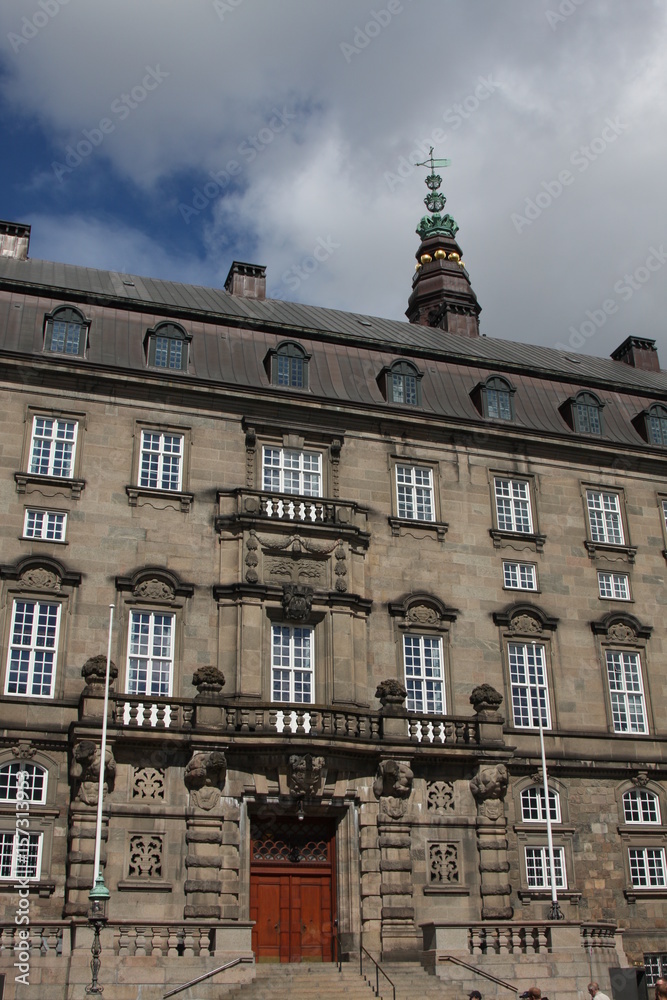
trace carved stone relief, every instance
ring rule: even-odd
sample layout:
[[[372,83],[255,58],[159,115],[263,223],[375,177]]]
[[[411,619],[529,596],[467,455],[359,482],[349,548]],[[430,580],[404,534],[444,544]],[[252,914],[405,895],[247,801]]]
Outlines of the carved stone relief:
[[[429,881],[433,884],[459,884],[461,880],[457,845],[446,843],[434,843],[429,845]]]
[[[504,813],[503,801],[508,785],[508,774],[506,766],[502,764],[482,766],[479,771],[470,782],[470,789],[477,803],[479,815],[491,820],[499,820]]]
[[[542,632],[542,625],[539,619],[529,614],[519,614],[512,618],[509,627],[509,632],[515,632],[535,634]]]
[[[308,618],[311,612],[313,595],[313,591],[311,587],[289,584],[284,584],[282,602],[285,615],[287,619],[302,621]]]
[[[163,768],[145,767],[135,767],[134,770],[132,790],[131,795],[133,799],[146,799],[155,801],[164,800],[165,794],[165,772]]]
[[[55,572],[44,567],[30,567],[23,572],[19,579],[19,586],[23,589],[30,589],[51,590],[58,593],[61,589],[61,579]]]
[[[408,763],[404,761],[386,760],[379,763],[377,775],[373,787],[374,794],[380,801],[381,812],[393,819],[399,819],[404,816],[412,789],[414,774]]]
[[[208,753],[195,752],[185,768],[184,781],[189,790],[192,803],[197,807],[208,811],[214,808],[219,802],[221,789],[226,779],[227,762],[224,754],[218,751],[213,751]]]
[[[424,604],[419,605],[413,605],[407,610],[406,617],[406,621],[411,624],[420,625],[426,625],[437,626],[440,622],[440,616],[435,609]]]
[[[308,753],[303,755],[292,754],[289,758],[288,785],[292,794],[299,796],[312,795],[318,791],[326,763],[324,756],[315,756]]]
[[[156,834],[141,834],[130,836],[128,878],[162,878],[163,837]]]
[[[101,750],[99,745],[91,741],[83,741],[74,746],[70,775],[79,783],[76,798],[88,805],[97,805],[99,797],[99,785],[101,758]],[[116,772],[116,762],[111,748],[107,747],[105,755],[104,784],[104,791],[112,791]]]
[[[426,799],[428,812],[433,812],[437,814],[442,814],[454,811],[455,806],[454,799],[454,783],[449,781],[441,780],[427,783]]]
[[[163,580],[155,578],[141,580],[134,588],[134,596],[144,599],[172,601],[175,596],[173,587]]]
[[[607,632],[607,636],[611,641],[629,643],[637,643],[637,637],[636,632],[629,625],[619,622],[611,625]]]

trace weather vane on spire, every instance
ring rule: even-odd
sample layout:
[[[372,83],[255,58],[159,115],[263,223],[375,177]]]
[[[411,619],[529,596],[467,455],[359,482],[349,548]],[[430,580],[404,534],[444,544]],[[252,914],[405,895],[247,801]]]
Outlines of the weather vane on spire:
[[[425,179],[429,192],[423,200],[431,215],[425,216],[421,219],[416,231],[423,241],[431,236],[446,235],[454,238],[459,228],[452,216],[440,214],[446,203],[446,197],[438,190],[442,182],[442,177],[435,173],[435,167],[442,168],[451,165],[451,160],[446,158],[434,159],[433,154],[433,147],[430,147],[429,158],[415,166],[424,166],[430,168],[430,172]]]

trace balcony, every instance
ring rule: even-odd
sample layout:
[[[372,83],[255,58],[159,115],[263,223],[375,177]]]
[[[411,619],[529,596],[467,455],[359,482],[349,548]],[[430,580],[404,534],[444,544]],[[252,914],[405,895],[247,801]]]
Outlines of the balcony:
[[[333,531],[339,536],[351,536],[367,545],[370,536],[366,530],[367,510],[356,503],[327,498],[308,497],[241,488],[229,491],[218,491],[218,513],[215,523],[217,531],[234,531],[241,527],[256,526],[258,522],[291,528],[307,526],[326,533]]]

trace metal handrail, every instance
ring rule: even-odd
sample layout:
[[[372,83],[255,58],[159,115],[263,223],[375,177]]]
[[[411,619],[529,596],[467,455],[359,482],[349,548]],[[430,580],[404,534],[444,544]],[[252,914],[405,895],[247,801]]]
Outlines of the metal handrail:
[[[339,972],[342,973],[342,944],[341,935],[337,919],[334,922],[334,934],[336,945],[336,962]]]
[[[167,998],[175,995],[190,987],[210,978],[220,972],[224,971],[242,963],[252,963],[255,959],[248,957],[240,957],[229,962],[224,965],[202,975],[194,979],[189,982],[163,994],[163,1000],[167,1000]]]
[[[469,964],[451,955],[442,955],[438,957],[438,961],[449,961],[485,978],[517,994],[519,989],[518,986],[507,982],[479,968]]]
[[[379,974],[382,974],[391,986],[393,995],[393,1000],[396,1000],[396,988],[394,983],[369,952],[360,943],[360,974],[363,975],[363,954],[365,954],[373,963],[375,967],[376,979],[375,990],[375,996],[380,997],[379,986]]]

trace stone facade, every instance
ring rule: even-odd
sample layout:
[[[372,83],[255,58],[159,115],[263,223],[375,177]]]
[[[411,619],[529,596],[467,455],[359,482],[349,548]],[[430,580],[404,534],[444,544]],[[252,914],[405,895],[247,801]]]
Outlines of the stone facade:
[[[40,978],[86,983],[90,938],[86,917],[93,872],[104,682],[91,657],[105,657],[109,604],[116,605],[110,655],[118,668],[110,693],[101,861],[111,896],[102,981],[126,983],[128,962],[151,982],[169,981],[170,960],[199,959],[211,968],[232,957],[252,957],[253,885],[258,877],[252,823],[272,821],[272,857],[280,867],[278,843],[302,816],[327,838],[334,897],[323,931],[333,949],[335,917],[345,953],[363,945],[377,957],[436,959],[444,951],[471,961],[493,954],[557,955],[556,938],[601,949],[601,968],[666,950],[664,856],[667,845],[666,742],[665,528],[666,454],[642,441],[623,450],[608,441],[479,416],[476,423],[377,399],[373,373],[364,406],[320,394],[271,384],[212,382],[192,369],[179,375],[146,364],[144,332],[174,314],[121,299],[104,305],[75,285],[37,291],[12,272],[3,279],[2,308],[14,323],[14,297],[25,301],[21,339],[7,320],[2,359],[2,692],[0,699],[1,834],[14,835],[18,770],[32,780],[28,830],[39,854],[29,886],[34,976],[18,997],[39,996]],[[72,300],[87,314],[89,339],[137,336],[131,365],[114,354],[69,356],[43,350],[43,317]],[[239,372],[248,350],[277,348],[286,336],[266,319],[257,326],[181,310],[177,321],[212,352],[223,341]],[[547,693],[546,751],[551,787],[559,799],[553,829],[566,883],[559,894],[565,925],[549,921],[550,891],[544,880],[546,829],[540,806],[541,758],[534,704]],[[41,649],[16,623],[27,608],[52,616],[55,673],[40,695],[16,688],[10,650]],[[76,426],[76,454],[67,476],[32,470],[36,419]],[[141,484],[148,435],[163,449],[166,435],[179,441],[180,481],[165,488]],[[621,362],[607,362],[616,377],[617,418],[667,398],[667,380],[658,375],[640,393]],[[17,937],[16,856],[6,838],[0,892],[2,947],[10,954]],[[414,342],[420,366],[436,380],[465,363],[470,392],[494,367]],[[266,479],[268,456],[309,455],[322,487],[298,490]],[[631,665],[640,663],[639,721],[622,733],[609,684],[609,652],[621,658],[621,700],[629,714]],[[549,399],[556,383],[529,361],[511,369],[517,408]],[[531,530],[509,530],[499,515],[498,483],[515,484],[530,508]],[[591,533],[590,497],[604,494],[618,513],[623,539],[601,544]],[[62,539],[36,536],[26,517],[33,511],[68,516]],[[598,573],[626,579],[629,599],[602,599]],[[310,386],[316,383],[318,340],[295,328],[290,334],[310,357]],[[374,374],[392,359],[391,343],[364,344]],[[515,672],[534,648],[543,681],[518,681]],[[139,633],[167,629],[161,656],[140,646]],[[506,563],[528,568],[532,589],[508,586]],[[430,517],[418,516],[413,470],[421,470]],[[332,364],[344,365],[349,348],[323,333]],[[651,885],[641,886],[629,859],[640,865],[657,858]],[[294,642],[309,643],[310,662],[301,674],[294,656]],[[627,821],[632,791],[639,815]],[[292,643],[278,663],[275,645]],[[27,684],[38,683],[31,659]]]

